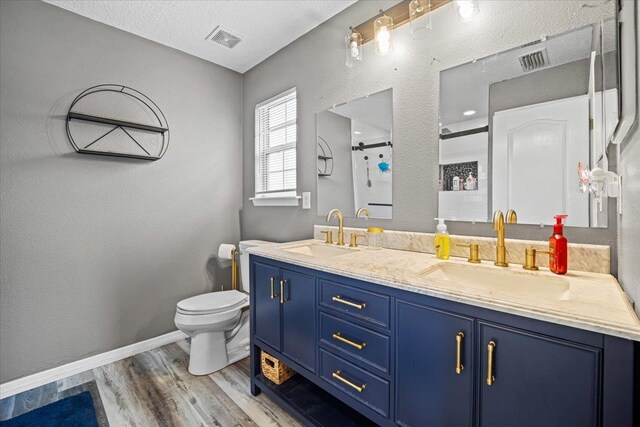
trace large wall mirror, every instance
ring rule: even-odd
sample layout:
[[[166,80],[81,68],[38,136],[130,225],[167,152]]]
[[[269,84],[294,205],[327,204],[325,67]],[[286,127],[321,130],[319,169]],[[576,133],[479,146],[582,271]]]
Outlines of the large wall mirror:
[[[568,214],[567,225],[579,227],[607,227],[607,200],[597,203],[579,190],[577,168],[579,162],[588,167],[608,167],[607,146],[618,120],[618,80],[616,3],[611,1],[606,4],[598,3],[602,11],[597,22],[555,35],[544,35],[524,45],[442,71],[440,75],[439,216],[451,220],[489,222],[495,210],[516,209],[519,224],[553,224],[555,214]]]
[[[334,208],[339,208],[346,217],[354,217],[360,208],[367,208],[371,218],[392,219],[392,193],[393,169],[392,118],[393,114],[392,89],[382,91],[338,105],[317,114],[317,215],[324,215]]]

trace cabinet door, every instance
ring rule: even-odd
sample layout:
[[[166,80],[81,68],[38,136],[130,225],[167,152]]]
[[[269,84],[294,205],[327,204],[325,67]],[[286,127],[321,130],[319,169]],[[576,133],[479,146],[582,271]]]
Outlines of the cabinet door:
[[[275,349],[280,351],[281,341],[280,316],[281,308],[279,297],[280,289],[280,284],[279,269],[275,267],[254,262],[252,279],[254,283],[253,289],[255,305],[254,309],[255,315],[255,336]]]
[[[600,375],[601,353],[600,349],[558,339],[501,326],[484,323],[480,323],[479,348],[481,373],[479,411],[479,420],[481,426],[533,426],[598,426],[600,402]],[[491,370],[492,384],[488,384],[489,370]]]
[[[473,347],[474,323],[473,319],[400,301],[397,303],[396,398],[396,420],[398,424],[406,426],[471,426],[473,418],[473,378],[474,374]],[[458,360],[462,366],[458,369]]]
[[[282,353],[309,370],[315,373],[317,344],[316,335],[316,292],[315,279],[316,278],[282,269],[282,275],[284,295],[282,326]]]

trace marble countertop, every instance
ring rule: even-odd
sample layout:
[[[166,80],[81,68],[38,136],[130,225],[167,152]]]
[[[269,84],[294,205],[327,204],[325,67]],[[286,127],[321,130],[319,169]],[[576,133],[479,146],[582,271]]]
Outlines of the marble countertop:
[[[536,272],[529,272],[514,264],[508,268],[497,267],[486,261],[481,264],[470,264],[461,258],[452,258],[447,261],[440,260],[431,254],[391,249],[374,250],[362,245],[356,249],[347,248],[342,255],[325,258],[290,252],[289,249],[311,243],[325,245],[315,239],[249,248],[249,253],[271,259],[386,286],[489,309],[633,340],[640,341],[640,322],[618,282],[611,274],[576,271],[569,271],[566,275],[558,276],[543,268]],[[551,294],[543,292],[530,292],[530,288],[520,294],[510,289],[452,281],[427,273],[442,263],[456,264],[462,267],[501,271],[522,276],[522,284],[535,276],[547,278],[545,285],[556,283],[565,290]]]

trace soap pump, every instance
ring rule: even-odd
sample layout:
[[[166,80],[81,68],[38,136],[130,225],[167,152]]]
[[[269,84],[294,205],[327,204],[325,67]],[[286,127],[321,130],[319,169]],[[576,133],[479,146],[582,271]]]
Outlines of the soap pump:
[[[450,255],[450,237],[447,231],[447,226],[444,218],[434,218],[439,222],[436,228],[436,232],[434,242],[436,255],[437,259],[448,260]]]
[[[563,220],[569,216],[567,215],[555,215],[556,224],[553,227],[553,234],[549,239],[549,269],[556,274],[566,274],[568,267],[568,247],[566,238],[563,234]]]

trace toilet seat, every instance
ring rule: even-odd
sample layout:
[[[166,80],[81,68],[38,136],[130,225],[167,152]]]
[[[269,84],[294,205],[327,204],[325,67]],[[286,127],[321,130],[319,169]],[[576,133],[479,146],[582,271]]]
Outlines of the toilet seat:
[[[249,299],[248,295],[235,290],[228,290],[230,291],[213,292],[192,297],[186,299],[181,301],[177,304],[177,312],[186,315],[204,315],[215,314],[238,309],[249,304]]]

